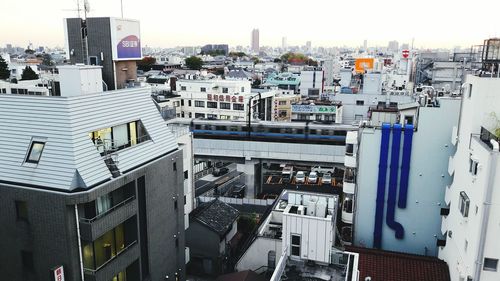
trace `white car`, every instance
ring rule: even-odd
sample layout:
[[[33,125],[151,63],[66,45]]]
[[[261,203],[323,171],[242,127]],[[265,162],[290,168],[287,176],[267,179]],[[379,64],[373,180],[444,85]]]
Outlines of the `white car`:
[[[298,171],[296,175],[296,183],[305,183],[305,173],[302,171]]]
[[[313,184],[317,183],[318,180],[318,176],[316,172],[312,172],[309,174],[308,181],[308,182]]]
[[[324,174],[322,178],[322,182],[325,184],[330,184],[332,183],[332,179],[330,174],[328,173],[326,174]]]

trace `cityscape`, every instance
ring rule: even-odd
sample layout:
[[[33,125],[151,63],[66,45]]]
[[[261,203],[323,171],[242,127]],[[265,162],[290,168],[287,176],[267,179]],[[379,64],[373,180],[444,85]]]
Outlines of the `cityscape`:
[[[425,33],[393,27],[393,34],[366,20],[324,32],[322,13],[298,16],[289,13],[294,7],[276,5],[241,8],[194,3],[203,20],[184,15],[186,26],[175,15],[160,17],[138,11],[149,4],[125,0],[108,3],[86,0],[67,2],[75,8],[56,11],[58,26],[43,29],[56,18],[40,19],[39,35],[3,28],[0,37],[0,126],[5,129],[0,141],[0,280],[27,281],[499,281],[500,242],[500,173],[500,33],[491,34],[491,25],[464,28],[460,19],[454,18],[461,32],[440,35],[441,26]],[[161,40],[154,21],[178,35]],[[228,15],[224,24],[217,25],[214,18]],[[159,10],[165,3],[147,6]],[[246,17],[231,26],[233,18]]]

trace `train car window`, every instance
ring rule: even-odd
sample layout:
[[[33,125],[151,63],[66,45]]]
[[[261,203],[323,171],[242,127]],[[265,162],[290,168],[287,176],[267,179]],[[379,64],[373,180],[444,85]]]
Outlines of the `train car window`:
[[[265,131],[265,127],[261,126],[257,127],[256,131],[260,133],[266,132]]]
[[[230,131],[238,131],[238,127],[236,126],[231,126],[230,129]]]
[[[296,129],[296,134],[303,134],[304,132],[304,130],[302,129]]]
[[[317,130],[315,129],[310,129],[310,134],[314,134],[313,135],[317,134]]]
[[[226,126],[216,126],[216,130],[223,131],[225,131],[226,130]]]
[[[195,129],[199,130],[200,128],[201,130],[201,125],[195,125]]]
[[[243,126],[242,128],[241,126],[241,131],[246,132],[248,132],[248,127],[247,126]]]
[[[330,131],[328,130],[323,129],[322,131],[321,129],[321,135],[330,135]]]
[[[268,130],[272,133],[280,133],[280,129],[278,128],[270,128],[270,130]]]
[[[339,136],[346,136],[346,133],[348,132],[341,130],[336,130],[335,132],[334,130],[334,135]]]
[[[292,128],[286,128],[285,131],[286,134],[292,134],[293,133]]]

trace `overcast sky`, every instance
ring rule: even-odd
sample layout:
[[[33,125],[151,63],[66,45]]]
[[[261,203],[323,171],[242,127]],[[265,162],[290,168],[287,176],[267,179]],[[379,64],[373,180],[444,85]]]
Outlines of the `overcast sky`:
[[[397,40],[401,43],[411,43],[411,39],[415,37],[415,46],[432,48],[461,46],[468,47],[473,44],[480,44],[483,39],[500,35],[500,0],[416,0],[412,1],[390,0],[359,0],[355,1],[339,0],[254,0],[248,1],[225,0],[123,0],[124,17],[137,19],[141,22],[142,46],[163,47],[201,45],[209,43],[227,43],[231,46],[249,46],[252,28],[260,28],[260,45],[280,46],[282,37],[287,36],[288,45],[303,45],[310,40],[313,46],[360,46],[366,38],[369,46],[386,46],[388,41]],[[62,19],[66,17],[76,17],[76,11],[67,11],[76,9],[76,0],[21,0],[19,1],[8,1],[8,5],[2,5],[0,20],[0,46],[10,43],[24,47],[31,41],[36,46],[64,46],[64,40]],[[89,0],[91,8],[89,16],[105,16],[120,17],[120,0]]]

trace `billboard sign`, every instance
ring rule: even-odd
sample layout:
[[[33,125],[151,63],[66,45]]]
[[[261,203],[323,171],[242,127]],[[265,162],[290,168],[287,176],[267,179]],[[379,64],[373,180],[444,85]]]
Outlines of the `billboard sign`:
[[[313,105],[292,105],[292,112],[295,113],[321,113],[325,114],[330,113],[336,113],[338,107],[334,106]]]
[[[111,18],[110,20],[112,49],[113,55],[113,60],[142,60],[142,51],[140,37],[140,25],[139,21],[126,19]]]
[[[358,73],[365,73],[365,71],[370,70],[374,68],[374,59],[372,58],[357,58],[355,61],[355,71]]]

